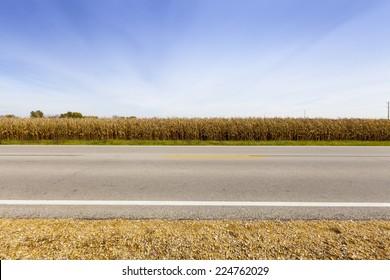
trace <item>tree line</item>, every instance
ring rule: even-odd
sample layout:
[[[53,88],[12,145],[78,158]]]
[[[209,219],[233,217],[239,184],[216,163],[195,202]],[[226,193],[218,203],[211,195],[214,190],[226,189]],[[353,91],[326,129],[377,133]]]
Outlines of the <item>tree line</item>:
[[[99,118],[96,116],[84,116],[82,113],[69,111],[68,112],[57,115],[53,115],[47,116],[40,110],[30,111],[30,118]],[[0,115],[0,118],[16,118],[18,117],[12,114],[7,114],[5,115]],[[127,117],[123,116],[113,115],[112,117],[113,119],[122,118],[136,118],[135,116],[131,116]]]
[[[74,112],[68,111],[68,112],[58,115],[60,116],[55,116],[53,117],[66,118],[80,118],[87,117],[87,116],[83,116],[82,113],[78,112]],[[34,111],[31,111],[30,113],[30,117],[33,118],[44,118],[44,114],[42,111],[38,110]],[[95,117],[93,116],[88,116],[90,117]]]

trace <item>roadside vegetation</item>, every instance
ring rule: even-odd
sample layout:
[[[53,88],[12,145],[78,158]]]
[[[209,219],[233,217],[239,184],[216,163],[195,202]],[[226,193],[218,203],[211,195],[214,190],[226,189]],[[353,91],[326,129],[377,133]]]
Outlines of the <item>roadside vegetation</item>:
[[[66,117],[50,118],[40,117],[40,112],[31,112],[38,117],[24,118],[0,118],[0,142],[7,143],[22,141],[52,141],[60,143],[66,141],[92,141],[98,141],[97,144],[104,144],[104,141],[113,144],[117,141],[155,141],[166,141],[170,144],[193,144],[205,144],[244,143],[248,146],[263,142],[278,144],[298,142],[302,144],[311,144],[313,140],[317,144],[321,142],[330,144],[334,141],[374,141],[370,143],[390,141],[390,121],[386,120],[360,119],[315,119],[275,118],[133,118],[109,118],[81,117],[76,113],[68,112]],[[132,142],[120,142],[128,145]],[[143,142],[139,144],[148,144],[148,142]]]

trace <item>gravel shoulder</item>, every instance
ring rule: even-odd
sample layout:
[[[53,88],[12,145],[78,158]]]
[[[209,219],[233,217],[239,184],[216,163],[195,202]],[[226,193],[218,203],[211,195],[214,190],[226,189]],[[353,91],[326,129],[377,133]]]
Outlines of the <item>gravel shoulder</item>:
[[[371,260],[390,259],[390,221],[371,220],[367,221],[280,221],[276,220],[262,221],[216,220],[125,220],[121,219],[109,220],[33,219],[0,219],[0,259],[43,259],[56,260],[63,259],[80,260],[133,259],[142,260],[165,259],[238,259],[242,260],[253,259],[287,260],[296,259],[328,259]]]

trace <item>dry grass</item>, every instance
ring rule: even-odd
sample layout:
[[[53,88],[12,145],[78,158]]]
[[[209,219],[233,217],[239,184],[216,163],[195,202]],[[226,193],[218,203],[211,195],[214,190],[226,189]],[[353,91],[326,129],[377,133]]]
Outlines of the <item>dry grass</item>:
[[[0,219],[0,259],[148,259],[274,259],[390,259],[390,221],[208,221],[128,220],[52,220]]]
[[[32,119],[0,118],[0,140],[123,140],[186,140],[237,141],[302,140],[327,141],[336,140],[379,141],[390,141],[390,121],[384,120],[354,119],[305,119],[283,118],[167,118],[121,119],[95,119],[91,118],[81,119]]]

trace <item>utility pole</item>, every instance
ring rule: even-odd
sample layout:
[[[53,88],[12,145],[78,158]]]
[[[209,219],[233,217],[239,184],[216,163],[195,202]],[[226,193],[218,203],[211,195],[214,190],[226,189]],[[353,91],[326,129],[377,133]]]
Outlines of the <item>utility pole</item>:
[[[388,114],[388,120],[390,120],[390,103],[388,100],[387,104]]]

